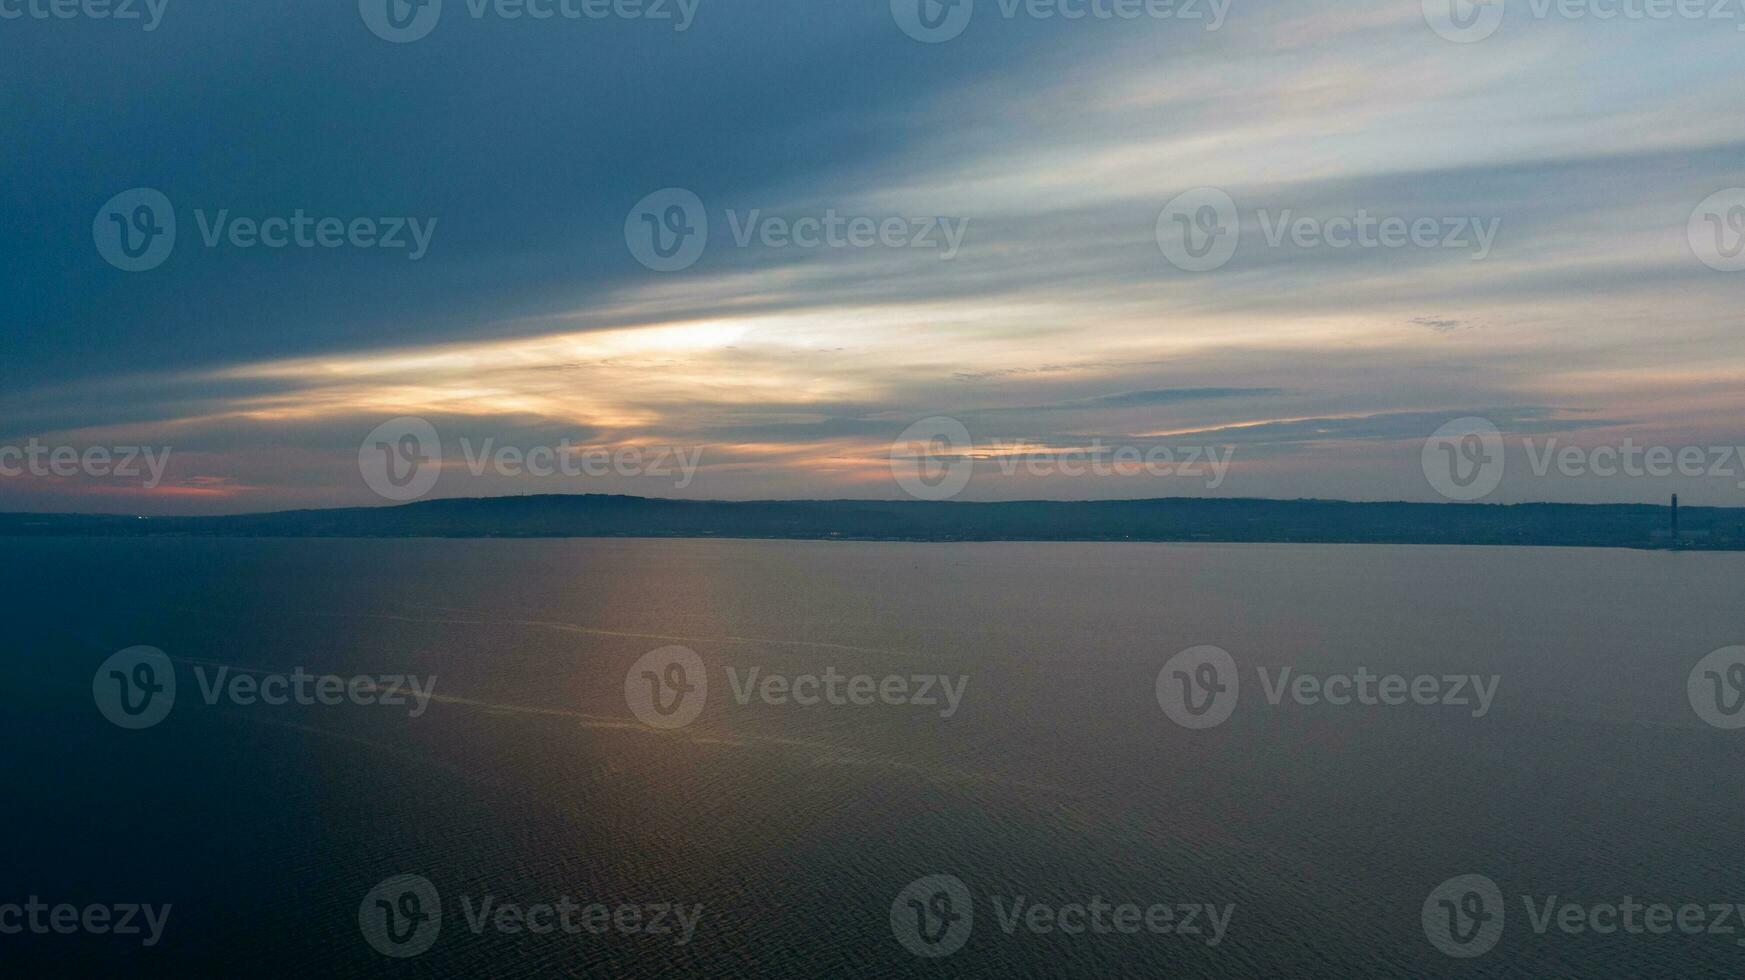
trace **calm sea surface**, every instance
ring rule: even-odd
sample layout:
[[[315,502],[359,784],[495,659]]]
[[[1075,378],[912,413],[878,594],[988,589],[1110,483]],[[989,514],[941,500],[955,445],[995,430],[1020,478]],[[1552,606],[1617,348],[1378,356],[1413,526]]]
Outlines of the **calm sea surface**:
[[[1745,903],[1745,731],[1715,728],[1694,711],[1686,680],[1706,654],[1745,642],[1745,555],[1422,547],[644,541],[67,540],[1,540],[0,753],[7,829],[0,844],[0,903],[172,904],[158,945],[107,935],[0,935],[0,973],[11,975],[542,977],[1329,976],[1733,977],[1745,972],[1745,916],[1726,934],[1535,931],[1528,903]],[[1491,703],[1363,705],[1267,697],[1283,667],[1297,674],[1495,677]],[[429,705],[249,703],[203,690],[223,675],[409,675],[436,686]],[[159,648],[174,662],[174,709],[155,727],[125,731],[99,713],[92,686],[106,657],[139,644]],[[1506,911],[1494,950],[1465,961],[1445,956],[1426,938],[1425,900],[1445,880],[1473,873],[1496,882]],[[1177,653],[1209,644],[1229,653],[1241,685],[1227,722],[1199,730],[1176,724],[1158,703],[1158,675]],[[792,704],[743,687],[752,669],[787,683],[806,676],[943,677],[961,686],[957,703]],[[1228,921],[1216,939],[1202,912],[1198,935],[1044,932],[1010,911],[1093,903],[1211,907]],[[372,888],[404,874],[425,878],[441,901],[428,951],[405,959],[382,955],[359,928]],[[708,686],[689,725],[657,730],[632,713],[640,657],[677,645],[698,654]],[[910,883],[936,874],[961,880],[974,911],[961,949],[937,960],[915,956],[899,938]],[[565,899],[618,917],[611,929],[526,932],[518,916],[477,918],[485,898],[519,912]],[[673,931],[649,932],[669,904],[695,917],[688,943]]]

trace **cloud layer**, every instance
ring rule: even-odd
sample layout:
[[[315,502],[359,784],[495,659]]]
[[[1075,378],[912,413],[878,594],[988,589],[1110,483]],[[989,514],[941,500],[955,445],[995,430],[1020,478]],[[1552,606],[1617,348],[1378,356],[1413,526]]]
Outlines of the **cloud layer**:
[[[1745,273],[1716,272],[1692,254],[1699,202],[1745,182],[1740,33],[1731,22],[1568,20],[1512,9],[1495,36],[1467,45],[1438,37],[1416,2],[1231,3],[1219,29],[1178,19],[1043,19],[985,0],[960,38],[922,44],[899,30],[886,4],[702,3],[687,30],[644,20],[507,20],[455,3],[427,39],[392,45],[371,34],[352,5],[292,9],[173,0],[153,32],[104,21],[14,22],[0,37],[2,154],[0,444],[174,446],[167,481],[150,491],[77,476],[0,476],[0,509],[228,512],[378,501],[358,473],[358,445],[373,428],[399,415],[430,419],[456,461],[468,446],[690,447],[703,463],[687,487],[641,478],[546,479],[446,467],[438,494],[611,491],[710,497],[898,496],[889,465],[891,441],[919,418],[958,418],[978,443],[1072,451],[1090,445],[1231,444],[1238,452],[1221,487],[1157,478],[1046,478],[978,471],[966,497],[1131,497],[1182,494],[1437,499],[1418,465],[1423,440],[1452,417],[1483,415],[1512,438],[1739,445],[1745,350],[1736,312]],[[203,236],[218,213],[259,222],[285,216],[437,220],[428,256],[357,246],[276,249]],[[155,187],[175,204],[176,251],[149,273],[118,272],[93,247],[92,217],[115,193]],[[710,224],[702,257],[681,272],[651,272],[625,241],[633,205],[666,186],[694,192]],[[1158,244],[1160,211],[1181,193],[1206,186],[1228,195],[1240,236],[1228,262],[1198,274],[1171,264]],[[1496,499],[1649,500],[1680,489],[1698,503],[1741,503],[1735,483],[1522,479],[1505,481]],[[1341,230],[1387,220],[1491,230],[1493,241],[1341,245]],[[805,229],[857,226],[903,232],[808,246]]]

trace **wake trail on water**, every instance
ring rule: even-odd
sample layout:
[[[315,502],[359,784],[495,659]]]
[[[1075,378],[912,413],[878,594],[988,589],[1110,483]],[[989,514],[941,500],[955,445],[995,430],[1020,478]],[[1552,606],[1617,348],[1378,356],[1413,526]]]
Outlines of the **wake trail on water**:
[[[821,641],[735,636],[701,636],[616,630],[560,622],[525,619],[492,619],[479,612],[448,607],[401,603],[406,607],[461,613],[480,618],[458,619],[400,615],[388,613],[361,613],[290,609],[274,610],[272,614],[316,618],[358,618],[432,625],[513,626],[536,628],[586,635],[680,643],[791,646],[883,655],[894,657],[918,659],[924,655],[915,652]],[[171,611],[230,618],[253,618],[232,613],[184,607],[164,606]]]
[[[490,713],[516,716],[557,718],[574,721],[591,730],[621,732],[680,739],[698,745],[746,748],[762,746],[812,753],[820,764],[882,768],[946,782],[980,782],[1068,797],[1077,795],[1066,788],[1005,777],[990,773],[919,764],[884,755],[847,748],[826,741],[751,733],[724,734],[720,732],[652,729],[638,722],[564,708],[543,707],[490,701],[453,695],[433,693],[426,696],[434,703],[482,709]],[[191,666],[219,667],[253,675],[280,674],[280,670],[188,657],[170,657],[172,661]],[[400,750],[368,740],[288,723],[291,727],[347,738],[395,753]],[[328,677],[344,681],[339,675],[311,674],[319,681]]]

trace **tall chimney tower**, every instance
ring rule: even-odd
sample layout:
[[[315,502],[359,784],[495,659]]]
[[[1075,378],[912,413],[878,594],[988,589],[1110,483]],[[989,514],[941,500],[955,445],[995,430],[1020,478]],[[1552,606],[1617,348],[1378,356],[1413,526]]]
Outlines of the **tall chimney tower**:
[[[1679,498],[1676,493],[1672,495],[1671,508],[1671,538],[1672,544],[1675,548],[1679,543]]]

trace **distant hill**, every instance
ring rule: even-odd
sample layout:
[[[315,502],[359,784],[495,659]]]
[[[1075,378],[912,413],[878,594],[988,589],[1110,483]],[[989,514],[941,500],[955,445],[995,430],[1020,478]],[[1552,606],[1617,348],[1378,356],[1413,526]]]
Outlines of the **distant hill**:
[[[837,500],[736,502],[671,500],[609,495],[542,495],[429,501],[389,507],[294,511],[242,516],[149,518],[85,515],[0,514],[0,536],[483,537],[693,537],[941,541],[1166,541],[1442,544],[1669,548],[1670,508],[1648,505],[1362,503],[1314,500],[1168,498],[1131,501],[926,502]],[[1745,550],[1745,508],[1681,508],[1682,548],[1694,550]]]

